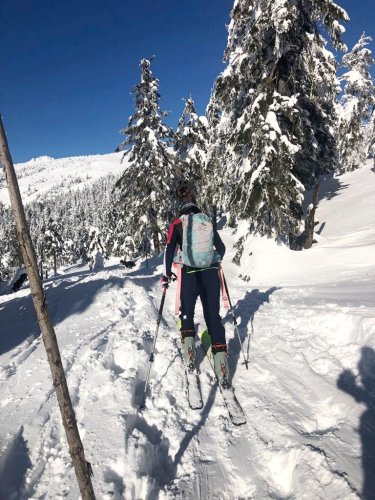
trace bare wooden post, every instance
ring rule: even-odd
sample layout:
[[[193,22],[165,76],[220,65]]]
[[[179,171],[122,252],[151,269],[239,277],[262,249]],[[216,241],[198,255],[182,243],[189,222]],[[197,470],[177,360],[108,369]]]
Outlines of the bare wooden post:
[[[32,297],[43,339],[52,375],[53,384],[55,389],[68,444],[80,491],[83,500],[94,500],[95,496],[91,481],[91,466],[85,459],[84,451],[71,401],[55,333],[47,308],[46,299],[38,271],[38,267],[35,253],[26,220],[18,183],[8,145],[1,115],[0,116],[0,161],[3,165],[9,192],[12,209],[16,225],[17,234],[24,262],[28,276]]]

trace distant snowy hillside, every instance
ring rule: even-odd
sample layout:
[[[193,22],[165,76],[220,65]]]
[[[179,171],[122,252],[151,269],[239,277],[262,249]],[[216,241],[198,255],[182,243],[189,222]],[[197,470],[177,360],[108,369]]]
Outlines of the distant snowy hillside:
[[[240,268],[232,263],[234,231],[225,227],[220,231],[227,246],[224,268],[250,367],[246,371],[229,312],[222,311],[229,348],[229,363],[237,395],[248,417],[246,426],[232,426],[210,367],[200,350],[198,358],[204,405],[201,411],[188,409],[184,374],[178,351],[179,337],[174,317],[174,285],[169,289],[150,382],[150,392],[145,411],[138,410],[147,364],[152,347],[161,292],[160,288],[161,256],[127,271],[113,258],[101,272],[90,272],[86,266],[76,265],[60,270],[60,275],[43,282],[56,331],[86,455],[94,470],[93,484],[98,499],[261,500],[265,499],[324,500],[375,498],[375,226],[375,175],[369,166],[322,183],[318,211],[318,242],[309,250],[297,253],[268,239],[256,237],[248,239]],[[39,333],[28,287],[23,287],[17,294],[0,296],[0,498],[28,500],[46,498],[76,500],[79,495],[51,382],[45,351]],[[196,322],[203,328],[202,313],[198,306]]]
[[[55,159],[45,156],[33,159],[25,163],[15,165],[15,167],[24,204],[32,201],[43,195],[53,196],[55,194],[60,194],[68,189],[73,189],[91,184],[98,179],[110,174],[119,175],[124,171],[126,163],[121,163],[123,152],[104,155],[98,155],[71,157],[59,159]],[[0,202],[9,205],[9,198],[4,177],[2,172],[0,172]]]

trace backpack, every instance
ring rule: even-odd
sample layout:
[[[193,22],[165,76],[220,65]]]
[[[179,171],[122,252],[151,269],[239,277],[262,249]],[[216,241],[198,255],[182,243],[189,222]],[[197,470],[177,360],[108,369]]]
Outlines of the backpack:
[[[214,232],[212,222],[206,214],[200,213],[179,216],[182,223],[182,248],[180,248],[174,260],[179,263],[190,267],[201,268],[208,268],[215,262],[219,262],[220,258],[213,246]]]

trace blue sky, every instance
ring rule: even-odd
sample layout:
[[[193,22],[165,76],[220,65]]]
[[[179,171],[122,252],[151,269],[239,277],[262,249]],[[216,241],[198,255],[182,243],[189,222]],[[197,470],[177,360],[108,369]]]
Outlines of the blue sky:
[[[0,5],[0,111],[3,116],[14,162],[19,162],[43,155],[58,157],[112,152],[122,140],[119,130],[126,126],[129,115],[133,113],[133,101],[130,91],[139,79],[139,59],[155,55],[153,70],[156,77],[160,79],[161,108],[171,112],[169,123],[175,126],[183,108],[182,98],[191,95],[195,99],[198,111],[203,114],[215,78],[223,68],[222,57],[226,44],[226,29],[233,0],[191,0],[187,1],[165,0],[43,0],[1,0]],[[363,30],[375,37],[375,0],[337,0],[347,10],[351,18],[345,39],[350,47],[358,39]]]

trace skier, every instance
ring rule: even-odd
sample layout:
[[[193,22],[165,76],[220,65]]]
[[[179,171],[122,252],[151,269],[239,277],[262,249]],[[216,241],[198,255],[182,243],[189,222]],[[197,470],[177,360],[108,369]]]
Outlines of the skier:
[[[167,286],[174,274],[172,270],[172,263],[176,262],[181,268],[181,286],[180,327],[184,361],[189,372],[194,372],[196,354],[194,316],[195,307],[198,296],[200,296],[206,325],[211,337],[215,372],[222,387],[230,388],[228,363],[227,358],[227,347],[224,330],[219,312],[220,306],[220,291],[219,266],[225,252],[225,246],[207,215],[202,213],[195,203],[190,201],[182,207],[178,218],[172,222],[169,228],[164,258],[164,274],[162,278],[163,286]]]

